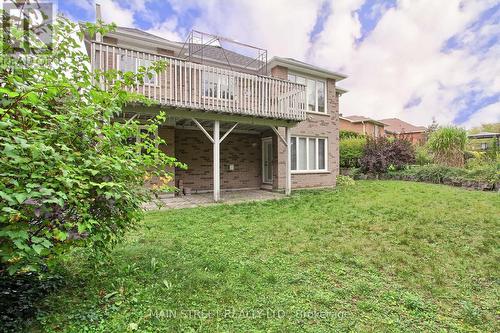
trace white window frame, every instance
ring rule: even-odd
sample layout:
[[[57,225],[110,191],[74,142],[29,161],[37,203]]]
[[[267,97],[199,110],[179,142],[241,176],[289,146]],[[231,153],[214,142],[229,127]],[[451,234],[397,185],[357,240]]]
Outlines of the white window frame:
[[[235,77],[227,74],[223,74],[211,72],[204,71],[202,73],[202,94],[203,98],[210,99],[215,99],[231,101],[236,99],[235,92],[236,88],[235,81]],[[209,83],[215,83],[217,88],[217,96],[211,96],[205,93],[206,91],[206,83],[205,76],[207,75],[213,76],[214,74],[217,79],[217,82],[214,81]],[[225,97],[222,96],[221,81],[222,76],[223,77],[227,78],[227,96]]]
[[[118,54],[117,55],[117,69],[120,70],[121,64],[121,57],[122,55],[130,58],[133,59],[133,67],[134,67],[132,71],[137,74],[138,70],[138,69],[141,65],[139,63],[141,60],[147,62],[151,63],[154,61],[147,59],[143,59],[131,56],[132,55]],[[144,78],[144,86],[159,87],[161,87],[160,86],[158,78],[158,73],[154,72],[153,71],[153,76],[150,80],[148,76]],[[144,66],[144,67],[148,68],[148,66]],[[147,80],[148,82],[145,81]]]
[[[287,79],[292,82],[296,83],[296,77],[300,77],[305,79],[306,91],[306,100],[305,102],[306,112],[321,115],[328,115],[327,102],[327,84],[326,80],[315,77],[310,76],[301,74],[298,74],[294,72],[289,72]],[[307,80],[312,80],[316,81],[315,90],[315,111],[309,110],[309,95],[307,91]],[[318,99],[317,86],[317,82],[322,82],[324,86],[324,112],[318,112],[319,106]],[[295,76],[295,81],[290,80],[290,76]]]
[[[292,138],[295,138],[296,142],[295,146],[296,152],[295,170],[292,169],[292,165],[290,165],[291,173],[293,174],[316,173],[329,173],[328,164],[328,137],[303,136],[298,136],[292,135]],[[306,161],[307,169],[298,169],[300,164],[299,161],[299,156],[300,151],[299,146],[299,139],[306,139]],[[316,151],[315,160],[316,169],[309,169],[310,164],[309,151],[309,141],[314,139],[315,143],[315,147]],[[325,167],[322,169],[319,168],[319,140],[324,140],[325,144],[324,155]]]

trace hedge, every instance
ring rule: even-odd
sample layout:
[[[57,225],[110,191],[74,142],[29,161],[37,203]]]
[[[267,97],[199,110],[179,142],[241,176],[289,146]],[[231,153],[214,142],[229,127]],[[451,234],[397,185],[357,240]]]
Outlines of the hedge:
[[[345,168],[354,167],[359,167],[359,159],[362,157],[365,145],[366,145],[366,138],[358,138],[352,137],[350,138],[345,138],[340,140],[339,147],[340,162],[340,166]]]
[[[500,191],[500,171],[497,165],[486,166],[470,170],[462,168],[448,167],[440,165],[431,165],[419,166],[415,165],[403,170],[393,171],[378,175],[379,176],[363,174],[360,169],[352,169],[350,173],[354,179],[363,179],[372,178],[385,179],[404,180],[435,183],[462,187],[481,190],[495,190]]]

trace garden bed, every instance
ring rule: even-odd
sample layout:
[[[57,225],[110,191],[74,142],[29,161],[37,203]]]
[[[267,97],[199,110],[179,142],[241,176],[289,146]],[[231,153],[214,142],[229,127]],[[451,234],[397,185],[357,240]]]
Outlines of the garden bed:
[[[406,169],[377,174],[369,173],[362,173],[360,169],[342,169],[340,174],[352,176],[355,179],[385,179],[411,181],[441,184],[474,190],[487,191],[500,191],[500,175],[494,166],[473,170],[469,170],[461,168],[456,168],[434,165],[428,165],[424,166],[410,166]]]

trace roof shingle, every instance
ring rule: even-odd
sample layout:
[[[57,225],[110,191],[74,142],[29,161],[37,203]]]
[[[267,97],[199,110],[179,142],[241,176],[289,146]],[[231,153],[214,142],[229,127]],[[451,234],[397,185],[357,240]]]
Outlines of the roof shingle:
[[[423,126],[416,126],[401,120],[397,118],[386,118],[388,119],[384,119],[378,120],[381,122],[386,124],[385,130],[396,134],[407,133],[424,132],[427,128]]]

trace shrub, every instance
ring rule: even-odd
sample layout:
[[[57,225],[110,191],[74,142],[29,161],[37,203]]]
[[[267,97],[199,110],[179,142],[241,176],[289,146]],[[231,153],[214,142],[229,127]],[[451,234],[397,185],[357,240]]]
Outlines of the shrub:
[[[374,173],[383,173],[387,171],[390,166],[393,169],[398,170],[409,164],[414,163],[415,159],[415,152],[413,147],[409,141],[398,139],[389,140],[384,137],[376,139],[368,139],[367,143],[364,150],[363,155],[360,161],[361,168],[363,172]]]
[[[455,167],[462,167],[464,164],[464,154],[467,141],[467,134],[465,130],[461,128],[451,126],[449,127],[442,127],[432,133],[429,138],[428,146],[433,156],[434,163]]]
[[[159,123],[166,119],[163,114],[147,123],[146,133],[141,133],[135,121],[121,122],[113,120],[122,115],[122,106],[132,102],[151,103],[148,99],[127,92],[127,88],[153,74],[141,66],[138,74],[113,71],[92,73],[87,65],[89,61],[87,54],[77,46],[82,44],[82,35],[76,40],[77,25],[66,19],[59,18],[54,29],[56,46],[49,56],[50,65],[31,63],[27,66],[11,66],[9,61],[0,61],[0,151],[0,173],[2,177],[0,184],[0,266],[5,265],[11,274],[23,269],[36,270],[45,259],[59,254],[73,246],[85,245],[104,250],[116,242],[142,218],[142,205],[151,198],[154,190],[144,187],[144,180],[153,177],[168,179],[167,166],[184,166],[163,153],[159,146],[166,143],[155,135]],[[104,33],[107,29],[88,25],[91,34],[97,29]],[[150,70],[159,71],[166,64],[153,64]],[[128,140],[139,135],[141,140]],[[2,46],[5,50],[10,46],[3,42]],[[99,82],[109,89],[103,90]],[[163,185],[158,190],[167,189]]]
[[[339,138],[340,140],[344,139],[353,138],[365,138],[366,136],[353,131],[344,130],[340,130],[339,133]]]
[[[419,165],[424,165],[431,164],[432,162],[432,158],[428,150],[425,146],[417,146],[415,149],[415,163]]]
[[[338,187],[339,186],[350,186],[355,185],[355,180],[352,178],[348,176],[341,175],[337,175],[337,179],[336,177]]]
[[[366,142],[366,138],[357,138],[354,137],[350,138],[341,139],[339,144],[340,166],[344,168],[355,167],[359,167],[359,160],[363,153]]]
[[[492,184],[500,181],[500,173],[498,167],[493,165],[479,167],[472,170],[468,170],[463,168],[449,167],[442,165],[430,164],[432,165],[418,166],[414,166],[407,169],[389,173],[391,177],[402,176],[417,181],[437,183],[456,182],[475,181],[484,182]]]

